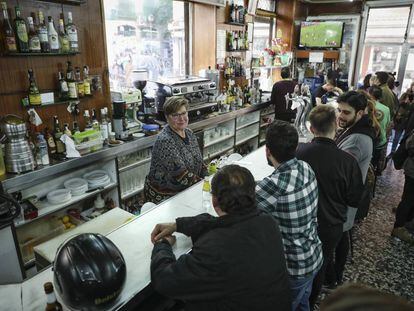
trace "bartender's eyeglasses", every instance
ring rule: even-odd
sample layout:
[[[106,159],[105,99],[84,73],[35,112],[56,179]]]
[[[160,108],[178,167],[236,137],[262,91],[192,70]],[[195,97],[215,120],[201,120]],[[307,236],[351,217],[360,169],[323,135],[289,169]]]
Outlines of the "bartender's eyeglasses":
[[[188,112],[186,110],[185,112],[179,113],[175,113],[170,115],[173,120],[177,120],[181,117],[183,118],[188,116]]]

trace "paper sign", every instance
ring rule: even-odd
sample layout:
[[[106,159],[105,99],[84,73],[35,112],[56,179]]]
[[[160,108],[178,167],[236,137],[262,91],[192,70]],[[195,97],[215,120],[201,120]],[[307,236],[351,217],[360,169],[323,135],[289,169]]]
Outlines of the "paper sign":
[[[309,62],[314,63],[323,63],[324,55],[324,53],[322,52],[310,52],[309,55]]]

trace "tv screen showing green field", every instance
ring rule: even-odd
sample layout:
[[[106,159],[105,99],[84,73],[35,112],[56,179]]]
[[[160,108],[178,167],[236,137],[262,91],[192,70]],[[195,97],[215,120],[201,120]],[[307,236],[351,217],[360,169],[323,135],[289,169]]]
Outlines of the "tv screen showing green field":
[[[341,47],[343,28],[343,22],[302,22],[301,25],[300,37],[300,41],[299,46],[302,47],[335,48]]]

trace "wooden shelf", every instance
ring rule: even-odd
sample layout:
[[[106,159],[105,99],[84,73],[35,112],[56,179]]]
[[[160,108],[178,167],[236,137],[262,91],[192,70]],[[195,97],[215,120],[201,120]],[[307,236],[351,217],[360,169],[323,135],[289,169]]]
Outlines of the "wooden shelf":
[[[76,5],[81,5],[81,4],[86,2],[86,0],[37,0],[39,1],[53,3],[59,4]]]
[[[339,51],[320,51],[314,50],[316,51],[310,50],[297,50],[294,52],[296,58],[309,58],[309,54],[312,52],[323,52],[324,54],[324,59],[331,59],[338,60],[339,58]]]
[[[223,24],[235,26],[240,26],[244,27],[247,25],[244,23],[230,22],[226,22]]]
[[[2,56],[11,57],[17,57],[36,56],[72,56],[80,54],[80,52],[59,53],[22,53],[16,52],[12,53],[8,53],[4,52],[6,53],[2,53]]]

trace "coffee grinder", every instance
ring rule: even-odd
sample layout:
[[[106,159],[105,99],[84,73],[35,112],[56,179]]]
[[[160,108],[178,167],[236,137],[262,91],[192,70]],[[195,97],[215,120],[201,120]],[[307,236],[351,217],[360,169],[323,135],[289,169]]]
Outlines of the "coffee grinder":
[[[134,70],[133,73],[134,81],[133,83],[134,87],[140,91],[142,100],[138,114],[138,118],[146,124],[150,123],[154,123],[158,111],[156,105],[155,98],[149,95],[147,90],[145,88],[147,84],[148,74],[147,70]]]
[[[128,140],[129,138],[129,132],[127,128],[128,124],[127,119],[125,116],[126,106],[126,102],[123,100],[114,100],[112,104],[113,106],[113,125],[115,133],[115,138],[121,140]]]

